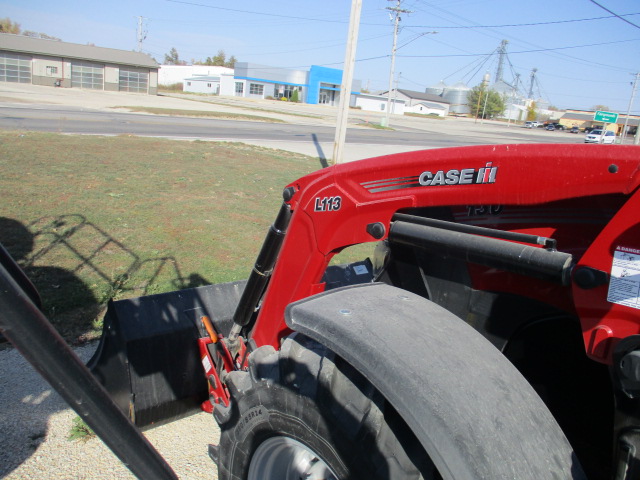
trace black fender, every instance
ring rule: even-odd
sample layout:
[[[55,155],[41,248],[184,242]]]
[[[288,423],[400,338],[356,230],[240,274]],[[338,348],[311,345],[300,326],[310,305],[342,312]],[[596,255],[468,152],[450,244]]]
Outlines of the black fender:
[[[444,479],[510,478],[527,479],[560,478],[584,478],[582,471],[562,431],[531,386],[496,348],[476,331],[450,312],[422,297],[386,284],[375,283],[341,288],[304,299],[289,305],[285,315],[288,326],[328,347],[362,373],[394,407],[414,433]]]

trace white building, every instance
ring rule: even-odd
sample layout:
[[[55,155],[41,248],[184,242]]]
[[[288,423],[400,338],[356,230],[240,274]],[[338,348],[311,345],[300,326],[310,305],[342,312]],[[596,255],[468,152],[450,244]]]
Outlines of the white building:
[[[220,76],[209,76],[203,75],[201,76],[196,76],[185,78],[183,82],[183,91],[187,92],[208,94],[213,95],[218,95],[220,92]]]
[[[405,112],[427,115],[434,115],[442,117],[446,117],[450,108],[441,103],[431,102],[425,101],[423,102],[415,103],[410,107],[405,109]]]
[[[158,75],[158,84],[166,86],[178,83],[183,83],[187,78],[197,76],[218,76],[225,74],[233,75],[235,69],[221,66],[191,65],[160,65]]]
[[[413,113],[424,114],[424,115],[433,114],[440,116],[445,117],[449,114],[450,106],[450,102],[438,95],[433,94],[402,89],[391,90],[391,97],[400,100],[404,100],[406,105],[404,111]],[[387,91],[382,93],[387,96]]]
[[[367,94],[362,93],[355,96],[355,107],[365,111],[386,112],[388,100],[388,96]],[[395,99],[392,97],[391,101],[392,109],[392,113],[402,115],[405,111],[405,101],[400,99]]]

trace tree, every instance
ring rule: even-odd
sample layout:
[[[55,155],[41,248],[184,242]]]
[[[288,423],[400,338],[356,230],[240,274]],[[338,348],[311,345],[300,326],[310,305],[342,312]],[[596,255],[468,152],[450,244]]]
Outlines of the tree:
[[[222,66],[230,68],[234,68],[237,61],[236,57],[232,55],[227,61],[226,57],[226,53],[222,50],[218,50],[218,54],[212,57],[208,57],[203,61],[191,61],[195,65],[220,66]]]
[[[20,24],[13,22],[8,17],[0,19],[0,33],[16,34],[20,34]]]
[[[185,61],[180,60],[179,55],[175,47],[172,47],[169,53],[164,55],[164,64],[167,65],[186,65]]]
[[[298,90],[299,89],[295,88],[292,93],[290,100],[291,102],[295,102],[295,103],[299,102],[299,95]]]
[[[530,105],[527,108],[526,122],[527,121],[531,121],[536,120],[537,114],[536,106],[537,108],[536,101],[532,101]]]
[[[485,88],[483,84],[481,84],[473,88],[469,93],[467,98],[469,106],[474,117],[490,118],[502,114],[505,109],[505,103],[501,95],[497,92]]]
[[[7,17],[0,19],[0,33],[15,34],[19,34],[30,37],[60,41],[60,38],[55,37],[44,33],[32,31],[28,30],[22,31],[19,23],[13,22],[10,18]]]
[[[593,108],[594,111],[611,111],[609,107],[610,106],[602,105],[594,105]]]
[[[32,31],[27,30],[22,32],[22,35],[31,37],[35,38],[46,39],[50,40],[61,41],[61,39],[57,37],[51,36],[44,33]]]
[[[225,66],[226,60],[226,55],[224,51],[223,50],[219,50],[217,54],[213,57],[211,65],[216,66]]]

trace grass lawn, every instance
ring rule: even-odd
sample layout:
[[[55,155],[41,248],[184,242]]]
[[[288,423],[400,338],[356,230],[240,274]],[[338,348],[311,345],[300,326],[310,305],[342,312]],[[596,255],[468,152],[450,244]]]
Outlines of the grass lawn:
[[[127,109],[132,112],[137,112],[171,116],[201,117],[226,119],[235,120],[257,121],[271,123],[284,123],[283,120],[275,118],[256,115],[241,114],[224,112],[213,111],[170,109],[153,107],[135,106],[116,106],[115,108]]]
[[[265,235],[282,201],[282,188],[295,179],[320,168],[319,160],[297,154],[238,144],[128,137],[71,136],[54,134],[0,131],[0,240],[28,274],[42,295],[45,313],[68,341],[74,342],[93,338],[99,334],[104,307],[109,298],[124,298],[246,278],[252,267]]]

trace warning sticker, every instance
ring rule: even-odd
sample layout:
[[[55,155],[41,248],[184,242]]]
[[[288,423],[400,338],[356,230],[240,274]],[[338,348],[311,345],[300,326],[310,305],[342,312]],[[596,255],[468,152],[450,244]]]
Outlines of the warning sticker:
[[[607,299],[610,302],[634,308],[640,309],[640,250],[626,247],[617,247],[614,255],[609,288]]]

